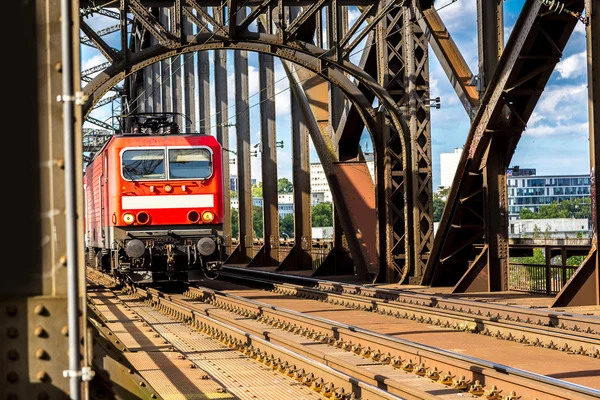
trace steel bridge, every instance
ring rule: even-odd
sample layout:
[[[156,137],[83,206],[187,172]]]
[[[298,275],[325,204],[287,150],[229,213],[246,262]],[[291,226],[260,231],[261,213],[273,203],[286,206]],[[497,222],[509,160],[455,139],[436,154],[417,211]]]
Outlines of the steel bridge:
[[[93,108],[114,101],[121,112],[132,109],[148,112],[178,112],[190,117],[179,125],[209,133],[214,116],[217,139],[228,145],[230,121],[234,120],[239,191],[239,238],[226,234],[232,250],[227,263],[285,271],[308,271],[312,276],[354,275],[371,282],[390,282],[452,287],[454,293],[508,291],[509,247],[506,172],[520,138],[577,23],[586,25],[589,106],[590,175],[592,179],[593,236],[589,255],[554,299],[555,306],[600,304],[596,173],[600,166],[600,99],[600,64],[592,57],[600,52],[600,0],[527,0],[505,45],[502,0],[477,0],[479,71],[471,71],[431,0],[61,0],[36,0],[7,6],[24,21],[13,32],[21,40],[7,44],[24,57],[8,90],[17,96],[9,105],[9,115],[31,115],[18,123],[21,134],[9,138],[9,146],[28,142],[31,160],[22,169],[27,181],[19,186],[21,200],[7,222],[20,228],[16,248],[8,251],[0,301],[6,314],[0,323],[11,339],[28,338],[0,345],[3,353],[7,345],[21,361],[11,378],[29,376],[32,383],[20,398],[32,398],[40,387],[51,387],[50,396],[67,389],[68,381],[35,352],[49,337],[55,347],[86,333],[64,311],[82,291],[83,240],[83,199],[81,167],[85,153],[97,147],[112,130],[129,128],[91,119]],[[472,124],[435,239],[433,234],[429,48],[435,53]],[[281,59],[291,89],[294,217],[294,244],[285,257],[280,257],[277,203],[277,149],[274,58]],[[312,258],[309,137],[313,143],[331,189],[335,213],[335,235],[332,249],[315,268]],[[259,52],[260,120],[264,239],[257,249],[253,237],[248,52]],[[80,44],[98,49],[108,62],[83,72],[79,60]],[[372,179],[358,141],[365,130],[373,142],[376,175]],[[235,69],[235,116],[230,114],[226,65],[232,50]],[[115,21],[111,27],[96,31],[87,18],[96,14]],[[52,357],[52,365],[67,364],[67,354]],[[104,130],[81,128],[86,119]],[[70,367],[71,381],[82,375],[78,368]],[[225,187],[229,188],[229,163],[225,163]],[[350,24],[349,8],[361,12]],[[230,197],[226,195],[224,209],[230,211]],[[165,72],[173,78],[161,84]],[[360,62],[350,61],[359,51]],[[4,170],[15,170],[13,161]],[[207,50],[215,54],[211,64]]]

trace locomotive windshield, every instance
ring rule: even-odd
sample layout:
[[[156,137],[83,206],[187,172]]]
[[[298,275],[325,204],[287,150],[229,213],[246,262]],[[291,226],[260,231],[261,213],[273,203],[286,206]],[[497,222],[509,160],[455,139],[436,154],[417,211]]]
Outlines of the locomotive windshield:
[[[211,153],[206,148],[193,148],[191,149],[169,149],[169,179],[207,179],[212,173]]]
[[[122,169],[124,178],[130,180],[144,180],[165,179],[165,169],[164,150],[160,149],[138,149],[134,150],[127,150],[122,153]]]
[[[181,179],[196,179],[203,180],[209,178],[212,174],[212,155],[209,149],[205,148],[183,148],[175,147],[166,149],[168,153],[168,166],[165,167],[165,148],[138,149],[130,149],[124,150],[121,157],[122,161],[122,173],[124,178],[131,181],[150,180]]]

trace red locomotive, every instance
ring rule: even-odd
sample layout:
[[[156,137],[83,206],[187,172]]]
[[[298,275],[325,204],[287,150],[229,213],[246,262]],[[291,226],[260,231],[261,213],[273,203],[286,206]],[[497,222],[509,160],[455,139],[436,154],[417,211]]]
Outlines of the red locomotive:
[[[215,278],[218,274],[223,256],[223,198],[222,147],[213,136],[200,134],[180,134],[176,124],[163,115],[149,115],[137,118],[133,133],[115,135],[94,155],[85,172],[86,216],[86,251],[91,265],[138,283],[165,281],[188,281],[188,272],[201,271],[209,278]]]

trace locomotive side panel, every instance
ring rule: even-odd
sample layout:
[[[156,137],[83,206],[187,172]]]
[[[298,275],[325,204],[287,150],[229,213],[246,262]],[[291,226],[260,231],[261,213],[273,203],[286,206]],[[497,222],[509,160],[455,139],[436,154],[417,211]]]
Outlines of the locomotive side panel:
[[[103,156],[101,155],[91,162],[86,169],[85,175],[86,187],[86,232],[88,240],[88,246],[95,248],[104,248],[106,243],[104,230],[105,224],[103,220],[103,212],[106,206],[104,200],[106,196],[106,190],[104,170]]]

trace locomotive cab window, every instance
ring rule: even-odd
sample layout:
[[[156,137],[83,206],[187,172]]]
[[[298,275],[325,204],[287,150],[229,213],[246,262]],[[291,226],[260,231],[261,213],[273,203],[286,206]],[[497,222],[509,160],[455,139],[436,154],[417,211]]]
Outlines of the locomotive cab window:
[[[165,157],[163,149],[134,149],[130,150],[125,150],[122,154],[122,169],[124,179],[135,181],[140,180],[148,180],[165,179]]]
[[[184,148],[179,149],[168,149],[169,159],[169,179],[206,179],[212,175],[212,163],[211,154],[209,150],[205,148]]]

